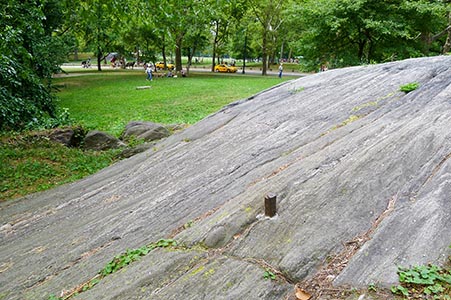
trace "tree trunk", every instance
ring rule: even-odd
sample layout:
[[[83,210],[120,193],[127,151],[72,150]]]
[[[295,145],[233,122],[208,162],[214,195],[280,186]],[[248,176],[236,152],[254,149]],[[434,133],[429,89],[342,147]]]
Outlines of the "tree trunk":
[[[448,17],[448,25],[447,36],[445,44],[444,44],[442,53],[445,54],[449,52],[451,48],[451,12],[449,12]]]
[[[247,42],[247,30],[245,33],[244,41],[243,58],[243,65],[242,74],[245,74],[246,62],[246,56],[247,52],[246,54]]]
[[[216,55],[216,42],[213,42],[212,58],[212,62],[211,71],[214,72],[215,61]]]
[[[102,51],[101,51],[100,47],[98,47],[97,52],[97,67],[98,71],[102,71],[101,66],[102,55]]]
[[[176,55],[175,60],[176,72],[182,70],[182,51],[183,35],[179,35],[176,39]]]
[[[136,65],[139,65],[140,61],[140,52],[139,47],[135,47],[136,59]]]
[[[165,68],[167,64],[167,60],[165,50],[165,46],[163,41],[162,51],[163,61]]]
[[[192,59],[195,52],[195,46],[193,46],[193,49],[188,49],[188,59],[186,67],[186,73],[189,74],[190,67],[192,63]]]
[[[271,65],[275,64],[275,59],[276,55],[275,51],[272,51],[270,56],[269,58],[268,65],[268,69],[271,69]]]
[[[267,36],[268,32],[266,28],[265,28],[263,33],[262,44],[262,76],[268,75],[267,74]]]
[[[360,62],[362,62],[364,57],[364,51],[366,44],[366,40],[360,40],[358,43],[359,48],[358,51],[358,58]]]
[[[197,48],[198,40],[200,37],[200,35],[198,35],[193,44],[192,48],[188,49],[188,61],[186,69],[187,69],[186,73],[189,74],[189,70],[192,63],[192,59],[194,55],[196,52]]]
[[[371,38],[369,41],[369,47],[367,57],[367,63],[371,63],[371,60],[373,56],[374,48],[374,44],[375,44],[372,40]]]
[[[279,63],[283,61],[284,44],[284,41],[282,41],[281,48],[280,52]]]
[[[213,42],[212,57],[212,64],[211,71],[214,72],[215,62],[216,56],[216,52],[218,40],[219,24],[219,22],[216,22],[215,35]]]

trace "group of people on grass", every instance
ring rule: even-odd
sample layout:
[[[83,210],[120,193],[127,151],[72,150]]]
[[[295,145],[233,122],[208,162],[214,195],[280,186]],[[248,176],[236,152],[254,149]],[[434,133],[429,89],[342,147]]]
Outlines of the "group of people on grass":
[[[152,81],[153,79],[153,71],[152,66],[150,63],[145,65],[145,71],[147,75],[146,80]],[[173,74],[172,70],[168,70],[168,72],[166,75],[166,77],[172,78],[174,77],[176,78],[178,76]],[[183,68],[180,72],[180,73],[182,77],[186,77],[186,72]]]

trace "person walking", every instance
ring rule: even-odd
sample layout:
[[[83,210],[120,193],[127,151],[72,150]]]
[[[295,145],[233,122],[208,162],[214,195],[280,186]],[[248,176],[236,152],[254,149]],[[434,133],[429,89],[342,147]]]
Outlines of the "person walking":
[[[150,64],[147,64],[147,66],[146,70],[147,76],[146,80],[152,81],[152,69]]]
[[[283,68],[283,64],[281,63],[280,62],[279,69],[278,68],[279,72],[278,77],[281,78],[282,78]]]

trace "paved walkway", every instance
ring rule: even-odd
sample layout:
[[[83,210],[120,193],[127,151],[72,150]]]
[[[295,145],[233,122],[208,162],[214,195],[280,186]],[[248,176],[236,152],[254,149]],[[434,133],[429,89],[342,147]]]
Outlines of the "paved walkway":
[[[292,69],[288,69],[283,71],[283,76],[290,76],[301,77],[306,76],[312,73],[305,73]],[[245,75],[260,75],[262,71],[261,72],[261,68],[251,67],[245,67]],[[189,72],[211,72],[211,67],[191,67]],[[62,69],[66,69],[71,70],[76,69],[85,70],[81,65],[69,64],[63,64]],[[267,75],[273,75],[277,77],[278,73],[277,69],[267,69]],[[109,65],[102,65],[102,69],[106,70],[110,70],[113,68]],[[236,74],[242,74],[242,67],[238,67]],[[92,65],[90,70],[97,70],[97,65]],[[142,68],[142,66],[134,67],[134,70],[138,70]],[[125,70],[120,68],[114,68],[117,70]],[[60,77],[63,75],[58,75],[54,77]]]

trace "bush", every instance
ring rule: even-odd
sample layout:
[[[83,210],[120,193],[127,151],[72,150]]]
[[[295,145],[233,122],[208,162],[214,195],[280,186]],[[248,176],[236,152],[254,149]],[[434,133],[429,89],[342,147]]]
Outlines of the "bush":
[[[22,129],[35,119],[40,119],[46,116],[51,117],[55,117],[55,107],[52,96],[42,83],[40,79],[34,74],[29,72],[18,62],[4,55],[0,55],[0,80],[5,84],[1,87],[0,98],[0,130],[5,130]]]
[[[413,82],[408,84],[400,86],[400,91],[405,92],[406,94],[414,90],[415,90],[419,87],[419,83],[417,82]]]
[[[2,7],[2,13],[0,17],[0,80],[2,84],[0,91],[0,131],[13,130],[21,130],[32,124],[43,123],[39,120],[50,118],[57,120],[57,114],[51,90],[52,75],[59,70],[59,66],[67,52],[64,39],[53,34],[54,30],[59,27],[62,17],[54,17],[63,14],[57,0],[51,0],[40,6],[34,1],[17,2],[11,1]]]

